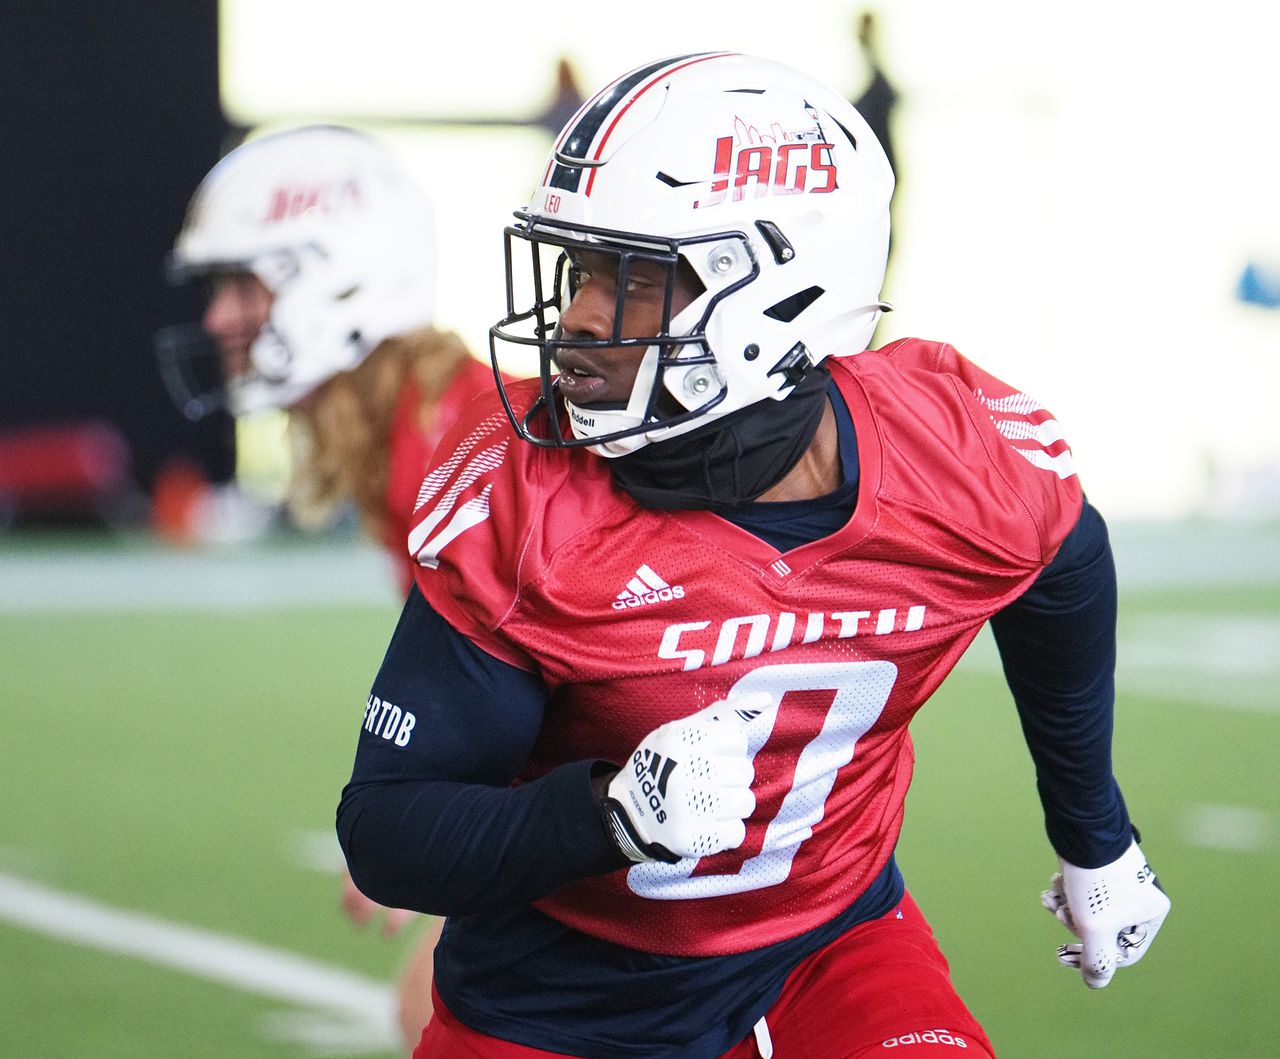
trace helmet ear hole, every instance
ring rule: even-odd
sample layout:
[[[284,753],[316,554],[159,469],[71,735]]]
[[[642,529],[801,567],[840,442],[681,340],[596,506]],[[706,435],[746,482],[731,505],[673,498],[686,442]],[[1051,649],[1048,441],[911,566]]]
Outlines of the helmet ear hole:
[[[776,223],[768,220],[758,219],[755,224],[772,253],[776,263],[782,265],[796,257],[793,247]]]
[[[764,315],[779,322],[790,323],[823,294],[825,290],[820,286],[814,285],[778,301],[764,311]]]

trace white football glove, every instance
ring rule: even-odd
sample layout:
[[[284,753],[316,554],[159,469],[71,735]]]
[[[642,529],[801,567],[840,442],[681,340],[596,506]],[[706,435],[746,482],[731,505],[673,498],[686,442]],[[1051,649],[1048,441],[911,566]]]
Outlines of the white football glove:
[[[1096,869],[1080,868],[1060,859],[1062,871],[1051,878],[1050,889],[1042,893],[1042,904],[1081,941],[1059,947],[1058,961],[1080,971],[1086,985],[1099,990],[1109,983],[1117,968],[1137,963],[1149,948],[1170,909],[1170,903],[1135,839],[1120,859]]]
[[[768,694],[757,693],[717,702],[694,714],[660,726],[643,739],[621,770],[610,780],[602,806],[616,844],[632,862],[661,861],[672,864],[684,857],[701,857],[738,846],[745,838],[745,821],[755,809],[755,797],[750,788],[754,778],[754,768],[748,756],[747,723],[776,707]]]

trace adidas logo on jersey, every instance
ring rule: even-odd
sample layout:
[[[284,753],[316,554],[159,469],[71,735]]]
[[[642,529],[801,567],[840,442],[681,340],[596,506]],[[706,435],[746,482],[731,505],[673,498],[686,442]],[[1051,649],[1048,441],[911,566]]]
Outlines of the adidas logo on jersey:
[[[967,1050],[969,1046],[965,1039],[944,1029],[937,1029],[910,1033],[897,1037],[891,1037],[883,1041],[881,1047],[886,1049],[922,1043],[936,1043]]]
[[[624,590],[618,593],[611,606],[619,610],[638,607],[671,600],[684,598],[685,592],[683,586],[671,586],[647,564],[642,564]]]

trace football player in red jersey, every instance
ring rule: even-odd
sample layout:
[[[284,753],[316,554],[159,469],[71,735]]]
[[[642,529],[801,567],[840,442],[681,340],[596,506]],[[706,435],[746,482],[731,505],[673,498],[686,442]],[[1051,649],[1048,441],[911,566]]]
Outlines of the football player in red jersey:
[[[170,261],[175,279],[205,278],[211,288],[201,327],[214,341],[218,363],[209,371],[187,359],[206,344],[161,341],[162,367],[181,408],[194,418],[223,406],[238,417],[266,408],[287,409],[294,442],[288,505],[296,522],[307,527],[323,524],[342,502],[354,502],[367,532],[391,551],[396,579],[407,590],[417,565],[403,550],[418,490],[436,444],[470,399],[495,388],[490,368],[470,354],[459,337],[432,327],[436,262],[432,210],[426,195],[386,146],[356,130],[334,126],[303,126],[260,136],[234,149],[211,170],[195,193]],[[399,1017],[411,1047],[430,1015],[430,958],[437,930],[428,930],[402,981]],[[386,934],[396,934],[415,914],[402,909],[379,909],[345,877],[342,905],[359,924],[382,918]]]
[[[340,802],[337,827],[355,880],[381,901],[449,916],[435,959],[436,1010],[414,1055],[648,1057],[861,1056],[910,1045],[913,1056],[994,1055],[993,1046],[954,990],[945,961],[893,858],[914,760],[908,726],[985,623],[991,621],[1036,770],[1049,839],[1061,867],[1043,901],[1077,937],[1058,954],[1095,988],[1145,953],[1169,907],[1140,849],[1111,766],[1116,589],[1105,523],[1084,498],[1059,426],[1045,407],[938,342],[909,339],[864,352],[880,314],[893,178],[880,145],[848,101],[805,75],[773,62],[728,52],[665,59],[627,73],[587,101],[560,134],[533,198],[507,230],[507,316],[490,331],[495,368],[509,346],[539,352],[540,377],[503,386],[453,427],[420,491],[408,547],[421,568],[364,709],[354,771]]]
[[[213,371],[191,361],[207,344],[175,342],[174,328],[157,344],[163,373],[181,409],[193,419],[224,406],[237,418],[264,409],[287,409],[293,445],[288,508],[303,527],[323,525],[343,502],[354,501],[367,533],[390,549],[406,588],[413,578],[402,547],[426,460],[457,414],[471,398],[493,389],[492,374],[455,335],[433,328],[436,246],[432,207],[425,193],[389,149],[371,136],[342,126],[314,125],[281,130],[249,140],[228,154],[208,173],[195,193],[168,265],[174,280],[205,279],[211,291],[199,330],[213,339],[219,364]]]

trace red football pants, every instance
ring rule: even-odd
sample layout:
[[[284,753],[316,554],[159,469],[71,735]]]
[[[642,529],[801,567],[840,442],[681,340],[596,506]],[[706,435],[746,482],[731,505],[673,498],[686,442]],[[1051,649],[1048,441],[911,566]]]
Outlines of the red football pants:
[[[947,963],[926,920],[909,894],[899,907],[883,917],[859,925],[797,965],[766,1017],[774,1059],[866,1059],[871,1056],[907,1059],[991,1059],[995,1054],[983,1030],[954,990]],[[486,1036],[460,1023],[446,1008],[433,988],[434,1013],[411,1059],[563,1059],[562,1055]],[[761,1043],[753,1034],[724,1054],[723,1059],[761,1059]]]

